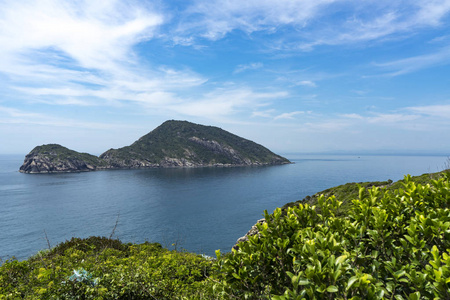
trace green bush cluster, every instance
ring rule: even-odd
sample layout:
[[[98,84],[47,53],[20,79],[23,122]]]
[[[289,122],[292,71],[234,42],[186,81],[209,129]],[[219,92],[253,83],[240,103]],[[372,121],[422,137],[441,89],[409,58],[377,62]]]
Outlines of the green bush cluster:
[[[244,299],[364,299],[450,299],[450,185],[448,175],[441,179],[431,180],[430,184],[423,185],[412,182],[410,176],[404,177],[403,188],[393,191],[383,191],[376,187],[370,189],[360,188],[359,195],[343,214],[340,209],[342,202],[333,197],[319,197],[316,205],[302,204],[288,208],[285,214],[279,208],[271,215],[265,212],[266,222],[258,226],[260,233],[249,238],[249,242],[239,243],[239,249],[223,256],[217,253],[220,284],[216,285],[216,291],[229,298]]]
[[[198,255],[185,252],[170,251],[155,243],[133,244],[123,244],[118,241],[105,238],[92,237],[87,239],[72,239],[48,251],[42,251],[26,261],[8,260],[0,267],[0,299],[155,299],[214,299],[209,291],[212,283],[206,279],[210,274],[213,261]]]

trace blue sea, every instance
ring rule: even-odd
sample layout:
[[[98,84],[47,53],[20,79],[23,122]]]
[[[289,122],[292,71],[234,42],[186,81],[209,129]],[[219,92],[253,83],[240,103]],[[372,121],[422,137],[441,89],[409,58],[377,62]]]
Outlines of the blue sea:
[[[294,164],[268,167],[114,170],[83,173],[51,174],[24,174],[17,172],[25,155],[0,155],[0,263],[13,256],[19,259],[24,259],[47,247],[47,240],[54,246],[73,237],[110,236],[114,232],[114,237],[126,242],[158,242],[165,246],[213,256],[216,248],[227,253],[239,237],[243,236],[258,219],[262,218],[264,210],[272,211],[286,203],[298,200],[330,187],[350,182],[402,179],[404,174],[418,175],[442,170],[448,163],[447,156],[366,156],[344,155],[309,155],[285,154]]]

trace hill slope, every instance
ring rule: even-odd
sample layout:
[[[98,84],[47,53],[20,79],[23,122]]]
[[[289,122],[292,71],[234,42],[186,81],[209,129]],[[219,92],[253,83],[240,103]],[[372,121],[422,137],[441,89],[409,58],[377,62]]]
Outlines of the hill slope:
[[[129,146],[118,149],[111,149],[99,156],[110,165],[116,167],[186,167],[209,166],[238,165],[246,166],[253,165],[269,165],[290,163],[287,159],[273,153],[265,147],[216,127],[199,125],[185,121],[167,121]]]
[[[216,127],[199,125],[185,121],[167,121],[129,146],[117,149],[110,149],[98,157],[85,153],[80,153],[56,144],[49,144],[36,147],[26,156],[23,164],[20,168],[20,172],[29,173],[47,173],[91,171],[105,169],[138,168],[171,167],[237,166],[254,166],[287,164],[291,162],[285,158],[275,154],[263,146]]]

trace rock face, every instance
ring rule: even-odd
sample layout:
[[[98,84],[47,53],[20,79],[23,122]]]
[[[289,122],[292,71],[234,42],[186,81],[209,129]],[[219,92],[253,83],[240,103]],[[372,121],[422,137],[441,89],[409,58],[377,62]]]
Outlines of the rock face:
[[[275,154],[263,146],[235,135],[216,127],[199,125],[185,121],[167,121],[129,146],[117,149],[110,149],[98,157],[85,153],[80,153],[55,144],[39,146],[33,149],[26,157],[24,163],[20,168],[20,172],[29,173],[77,172],[107,169],[140,168],[152,168],[230,166],[255,166],[287,164],[291,162],[285,158]]]
[[[241,242],[245,242],[249,240],[249,237],[260,233],[257,227],[258,224],[262,224],[266,222],[265,218],[258,220],[256,224],[252,226],[250,230],[242,237],[239,238],[236,242],[232,249],[238,250],[239,248],[238,244]]]

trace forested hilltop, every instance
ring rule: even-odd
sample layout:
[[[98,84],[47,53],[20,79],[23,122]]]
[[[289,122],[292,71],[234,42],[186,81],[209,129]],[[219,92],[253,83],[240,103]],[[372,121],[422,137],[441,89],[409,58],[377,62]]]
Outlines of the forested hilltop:
[[[446,171],[414,177],[407,176],[399,182],[353,183],[326,190],[306,199],[275,210],[272,214],[264,213],[265,221],[257,225],[258,233],[238,244],[238,249],[225,254],[216,251],[217,259],[186,252],[164,249],[158,243],[126,244],[114,239],[95,237],[84,239],[74,238],[53,248],[42,251],[25,261],[7,260],[0,268],[0,299],[215,299],[440,299],[450,299],[450,172]]]
[[[285,158],[275,154],[266,148],[254,142],[235,135],[217,127],[200,125],[184,121],[177,121],[171,120],[164,123],[129,146],[117,149],[110,149],[98,157],[90,154],[77,152],[56,144],[37,146],[26,156],[23,164],[20,168],[20,172],[27,173],[43,173],[76,172],[112,169],[137,168],[198,167],[225,166],[255,166],[287,164],[291,162]]]

